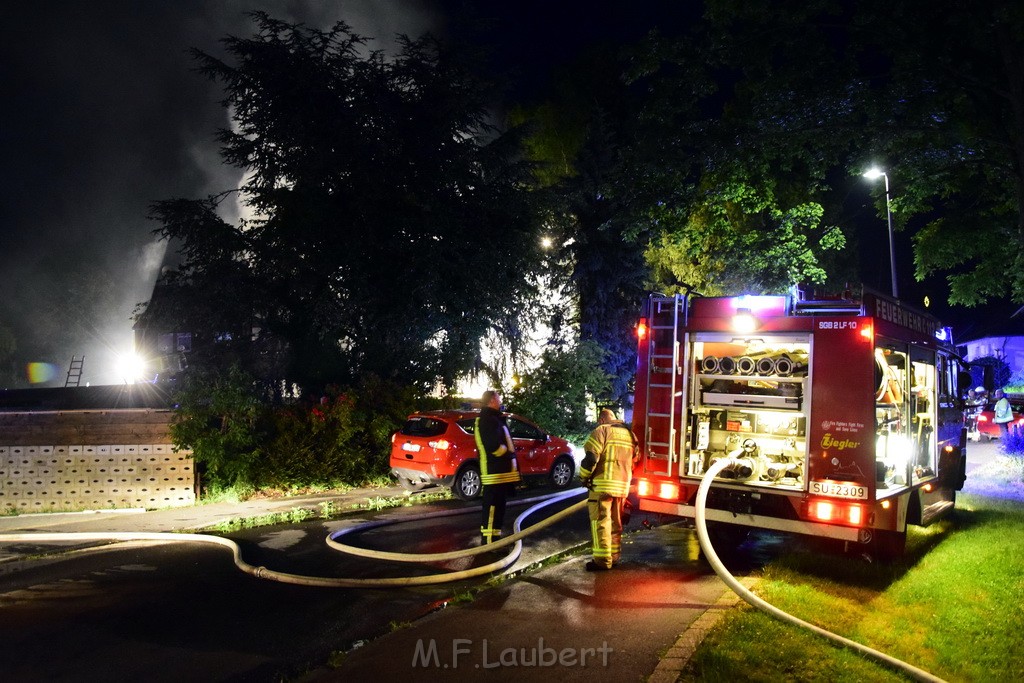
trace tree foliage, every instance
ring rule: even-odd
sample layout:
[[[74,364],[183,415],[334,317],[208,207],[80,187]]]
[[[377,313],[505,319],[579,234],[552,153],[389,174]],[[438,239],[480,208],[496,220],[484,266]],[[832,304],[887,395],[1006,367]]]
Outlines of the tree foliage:
[[[170,431],[176,447],[192,451],[205,493],[231,489],[241,493],[262,489],[281,489],[361,483],[387,474],[391,434],[413,408],[413,396],[408,389],[369,375],[348,391],[330,385],[321,396],[284,406],[272,404],[257,388],[259,384],[236,364],[223,371],[211,368],[201,374],[190,373],[178,394],[179,408]]]
[[[528,416],[545,429],[557,434],[576,434],[584,432],[587,426],[587,406],[593,404],[595,397],[606,395],[610,387],[610,375],[601,368],[607,351],[593,341],[588,341],[569,349],[546,349],[542,355],[541,363],[537,369],[523,376],[518,386],[505,396],[510,409]]]
[[[159,201],[152,209],[163,236],[181,244],[183,262],[175,279],[183,316],[204,317],[204,329],[231,334],[251,373],[315,390],[330,382],[351,383],[367,373],[421,388],[452,384],[458,375],[479,365],[479,340],[495,329],[503,333],[513,353],[520,351],[515,333],[531,314],[538,268],[538,220],[525,167],[517,161],[514,139],[496,135],[487,122],[486,91],[457,55],[430,38],[403,39],[401,52],[392,59],[364,49],[364,40],[341,21],[327,32],[288,24],[255,12],[256,36],[223,41],[230,60],[195,52],[202,73],[223,84],[234,127],[219,134],[224,160],[247,172],[239,195],[253,215],[232,225],[218,215],[219,198]]]
[[[815,0],[779,11],[772,3],[710,0],[696,34],[679,41],[655,41],[636,59],[635,77],[661,91],[652,98],[647,120],[666,134],[661,165],[679,175],[680,201],[665,205],[670,212],[678,208],[679,218],[650,253],[661,272],[689,278],[689,283],[717,282],[722,273],[744,275],[750,255],[790,240],[775,274],[820,280],[823,274],[809,256],[827,265],[827,250],[842,246],[836,229],[849,219],[836,201],[872,162],[885,166],[892,182],[892,210],[897,229],[913,231],[917,279],[943,273],[947,278],[950,304],[974,305],[993,298],[1024,299],[1024,6],[993,0],[976,3]],[[751,218],[765,240],[750,240],[752,223],[741,219],[719,230],[692,208],[707,205],[711,219],[729,215]],[[798,220],[792,234],[781,224],[793,210],[804,215],[816,202],[821,222]],[[760,196],[754,216],[735,197]],[[754,270],[770,276],[772,263],[763,262]],[[878,195],[877,210],[885,216],[885,197]],[[696,109],[673,104],[673,100],[699,103]],[[661,210],[651,218],[666,222]]]

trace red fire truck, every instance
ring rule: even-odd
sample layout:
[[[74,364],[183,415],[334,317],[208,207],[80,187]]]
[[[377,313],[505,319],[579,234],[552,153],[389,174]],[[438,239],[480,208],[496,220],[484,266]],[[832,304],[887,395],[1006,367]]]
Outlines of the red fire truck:
[[[969,380],[936,318],[866,288],[861,294],[821,297],[796,290],[791,295],[716,297],[650,295],[637,330],[639,345],[633,425],[643,456],[634,477],[640,510],[694,519],[696,493],[704,471],[723,457],[734,460],[711,485],[706,508],[709,532],[717,548],[735,548],[753,527],[841,540],[878,559],[893,559],[904,552],[907,524],[926,525],[952,510],[965,479],[966,435],[960,398]]]

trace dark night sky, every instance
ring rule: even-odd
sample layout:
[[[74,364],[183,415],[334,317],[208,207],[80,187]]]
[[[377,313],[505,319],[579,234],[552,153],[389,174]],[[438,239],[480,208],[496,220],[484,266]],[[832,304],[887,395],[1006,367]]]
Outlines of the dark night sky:
[[[361,34],[386,38],[374,47],[390,48],[395,32],[417,34],[435,27],[436,15],[426,2],[375,2],[371,0],[174,0],[170,3],[142,0],[44,1],[36,3],[4,3],[0,16],[7,33],[0,47],[0,84],[5,97],[0,126],[3,153],[0,157],[0,268],[5,288],[0,323],[46,331],[47,344],[19,362],[40,361],[56,365],[53,383],[62,384],[72,355],[87,355],[83,382],[104,383],[119,381],[110,371],[114,354],[131,349],[131,314],[136,303],[147,300],[166,249],[151,234],[156,225],[145,218],[152,201],[176,197],[200,197],[238,185],[238,171],[220,166],[213,133],[228,124],[219,88],[191,70],[194,64],[186,52],[191,46],[219,54],[218,40],[228,34],[252,35],[252,23],[243,13],[259,8],[277,18],[326,28],[342,17]],[[113,283],[114,290],[103,309],[68,314],[62,307],[76,296],[95,301],[87,289],[89,280]]]
[[[645,3],[528,1],[497,3],[460,0],[100,0],[42,0],[36,3],[3,3],[0,14],[7,35],[0,45],[0,83],[5,101],[0,118],[0,188],[0,273],[3,279],[0,325],[43,332],[47,342],[18,360],[50,363],[55,373],[50,384],[62,385],[71,355],[87,355],[83,382],[101,384],[119,381],[111,371],[114,354],[131,349],[131,315],[136,303],[147,300],[165,254],[151,234],[156,225],[144,218],[152,201],[177,197],[200,197],[238,186],[238,171],[221,166],[213,136],[217,129],[228,125],[219,87],[192,71],[189,47],[220,55],[218,40],[228,34],[251,36],[253,27],[245,12],[260,8],[276,18],[325,28],[342,18],[359,33],[379,40],[372,46],[389,50],[396,32],[418,36],[427,30],[446,35],[474,10],[498,14],[492,35],[497,62],[515,66],[524,83],[536,82],[548,66],[568,60],[583,44],[641,36],[656,17],[667,15],[680,22],[698,4],[684,0],[657,0]],[[105,298],[92,294],[99,282],[111,288]],[[887,261],[883,261],[881,287],[887,288]],[[85,303],[67,310],[77,296]],[[87,302],[105,301],[98,311]]]
[[[112,371],[115,355],[131,349],[131,314],[136,304],[147,299],[164,259],[165,245],[154,240],[152,230],[157,226],[145,218],[152,201],[177,197],[200,197],[238,186],[238,171],[222,167],[213,140],[216,129],[228,126],[219,87],[192,71],[189,47],[220,54],[218,41],[228,34],[251,36],[253,27],[245,12],[260,8],[275,18],[326,28],[341,18],[383,50],[394,47],[394,34],[450,33],[470,13],[494,15],[495,60],[517,65],[520,77],[534,79],[544,65],[566,60],[584,42],[644,34],[652,14],[680,3],[653,1],[640,10],[619,2],[471,2],[460,0],[115,0],[43,0],[37,3],[3,3],[0,18],[8,32],[0,47],[0,85],[5,95],[0,121],[2,201],[0,205],[0,269],[4,284],[0,323],[17,331],[32,330],[45,340],[31,350],[19,344],[19,373],[27,362],[47,362],[53,374],[50,384],[62,385],[72,355],[87,356],[82,381],[98,384],[120,381]],[[96,295],[92,287],[108,287],[106,298]]]

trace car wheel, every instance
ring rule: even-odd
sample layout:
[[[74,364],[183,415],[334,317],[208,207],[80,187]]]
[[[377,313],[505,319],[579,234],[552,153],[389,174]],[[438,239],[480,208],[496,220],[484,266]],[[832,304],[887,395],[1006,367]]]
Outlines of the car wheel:
[[[462,500],[470,500],[475,498],[480,495],[482,487],[481,477],[478,466],[474,463],[465,465],[458,471],[452,484],[452,491],[455,496]]]
[[[428,486],[428,483],[420,480],[418,481],[414,481],[406,477],[398,477],[398,483],[404,490],[412,492],[417,492],[422,490]]]
[[[564,455],[557,457],[553,465],[549,474],[549,478],[552,484],[557,488],[566,488],[571,482],[575,473],[575,468],[573,460],[569,456]]]

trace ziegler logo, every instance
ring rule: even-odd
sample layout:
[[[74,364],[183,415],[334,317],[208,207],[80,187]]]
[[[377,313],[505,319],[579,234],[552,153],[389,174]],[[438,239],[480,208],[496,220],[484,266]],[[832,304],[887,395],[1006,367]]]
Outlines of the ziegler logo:
[[[835,449],[841,451],[847,449],[855,448],[859,446],[861,442],[854,441],[847,439],[840,440],[834,439],[830,433],[826,433],[823,437],[821,443],[821,447],[824,449]]]

